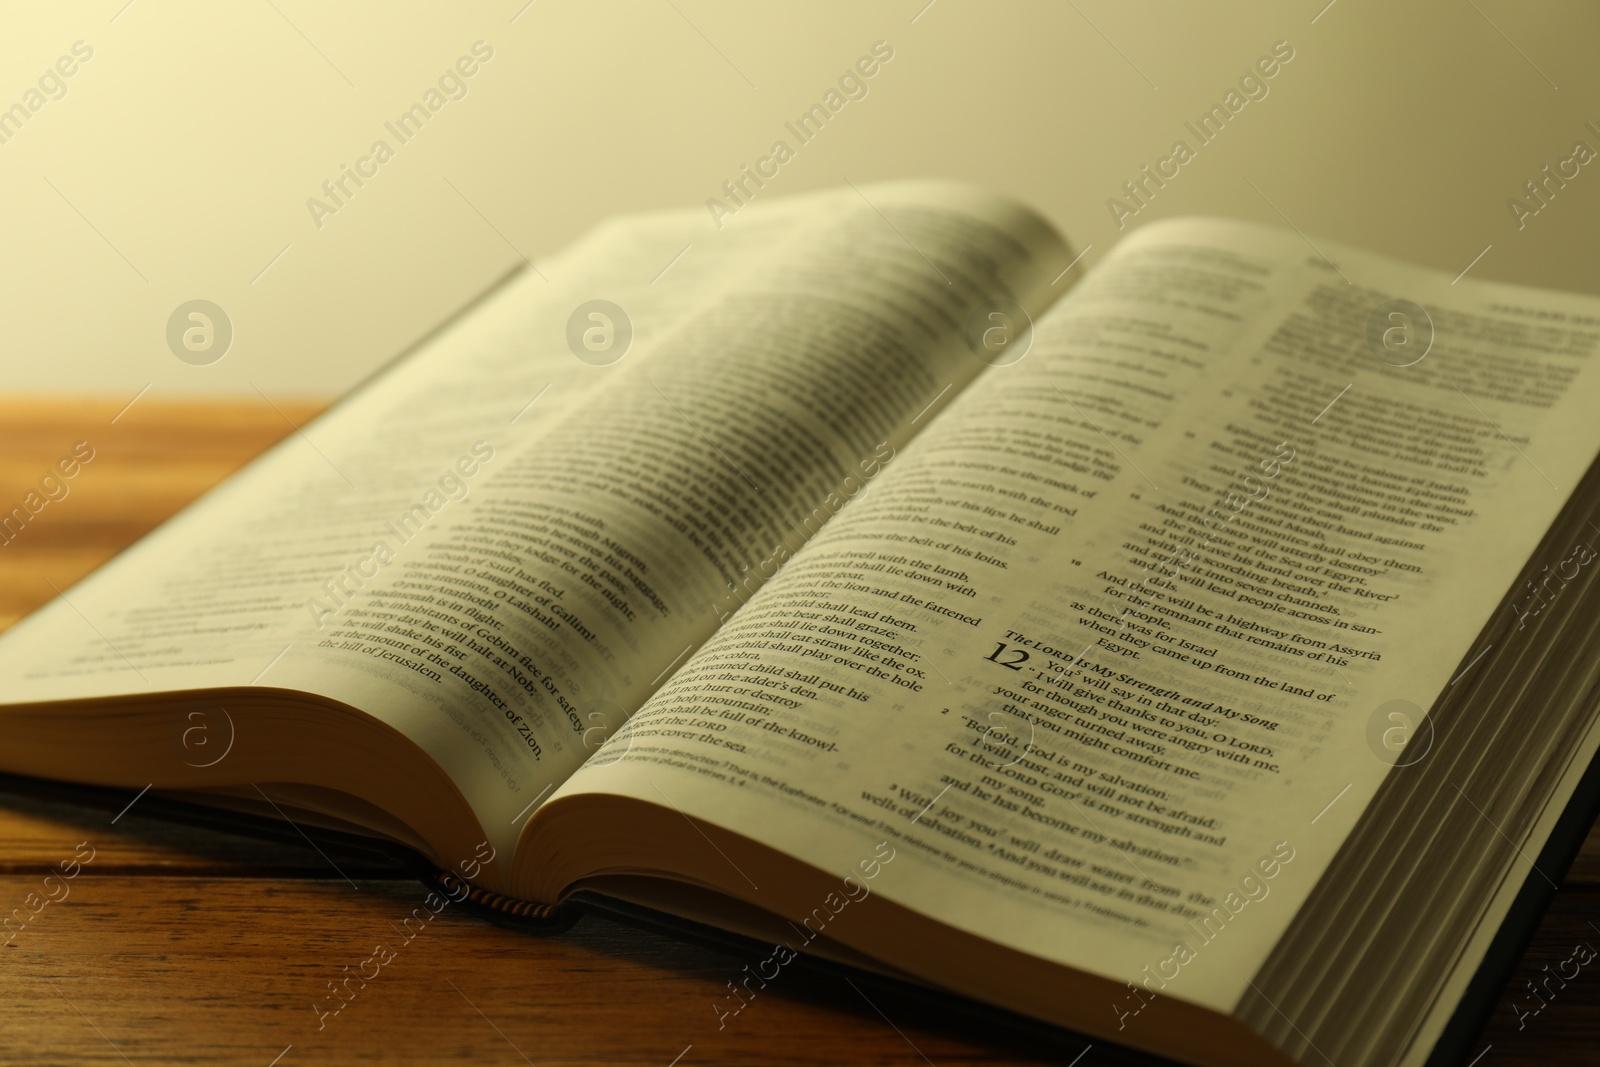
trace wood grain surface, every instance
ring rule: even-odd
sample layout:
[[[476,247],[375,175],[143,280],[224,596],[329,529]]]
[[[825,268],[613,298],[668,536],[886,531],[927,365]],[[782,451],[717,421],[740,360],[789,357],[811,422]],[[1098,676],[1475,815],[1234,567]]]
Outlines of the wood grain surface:
[[[1066,1035],[1050,1041],[995,1030],[980,1021],[830,975],[790,967],[721,1030],[712,1006],[750,958],[593,917],[558,935],[536,936],[503,928],[448,906],[408,940],[398,925],[427,895],[410,868],[385,850],[198,826],[145,801],[122,813],[132,795],[0,777],[0,917],[22,907],[29,919],[0,950],[0,1063],[304,1065],[308,1064],[752,1064],[981,1064],[1071,1062],[1085,1044]],[[255,454],[308,420],[320,405],[288,402],[174,402],[144,396],[136,402],[0,400],[0,509],[10,510],[76,442],[89,441],[96,458],[0,552],[0,628],[9,625],[136,539]],[[1480,1066],[1600,1063],[1600,959],[1564,982],[1549,980],[1537,1002],[1524,983],[1542,981],[1583,942],[1600,948],[1600,835],[1591,835],[1472,1053]],[[94,857],[70,880],[43,881],[89,847]],[[1116,1049],[1096,1043],[1078,1064],[1118,1063]],[[34,914],[25,902],[56,897]]]

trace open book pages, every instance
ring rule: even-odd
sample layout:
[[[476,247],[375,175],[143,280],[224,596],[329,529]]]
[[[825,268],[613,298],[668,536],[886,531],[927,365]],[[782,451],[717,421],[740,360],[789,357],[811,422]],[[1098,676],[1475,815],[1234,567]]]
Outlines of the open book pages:
[[[261,801],[344,821],[411,843],[445,866],[492,848],[482,885],[542,902],[587,886],[849,957],[1026,1013],[1203,1062],[1310,1062],[1339,1042],[1337,1007],[1297,1027],[1274,1010],[1333,973],[1269,959],[1349,895],[1416,876],[1339,855],[1400,761],[1394,731],[1423,730],[1600,448],[1592,354],[1600,334],[1600,300],[1450,278],[1268,227],[1214,220],[1175,220],[1135,230],[1086,272],[1043,219],[1009,200],[947,185],[906,182],[755,205],[713,235],[699,212],[616,221],[497,291],[333,409],[0,641],[8,690],[6,770]],[[1500,876],[1437,906],[1459,921],[1427,1004],[1368,1013],[1350,1062],[1425,1054],[1528,863],[1510,847],[1478,860]],[[1528,841],[1552,820],[1596,748],[1593,708],[1573,699],[1559,709],[1573,742],[1561,753],[1530,753],[1527,787],[1477,803]],[[180,744],[186,723],[225,708],[231,749],[209,764]],[[1415,856],[1461,840],[1454,815],[1412,832]],[[1335,957],[1342,981],[1385,960],[1377,944]],[[1480,761],[1449,778],[1459,793],[1490,770]]]

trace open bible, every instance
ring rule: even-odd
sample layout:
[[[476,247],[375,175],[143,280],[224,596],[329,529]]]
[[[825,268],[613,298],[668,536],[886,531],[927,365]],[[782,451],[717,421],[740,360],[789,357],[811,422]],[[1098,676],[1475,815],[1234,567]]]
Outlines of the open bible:
[[[619,219],[494,290],[328,411],[0,639],[0,771],[170,793],[397,840],[492,893],[548,906],[585,892],[766,940],[773,969],[807,952],[1195,1064],[1422,1064],[1438,1054],[1481,974],[1590,801],[1597,729],[1594,562],[1600,299],[1452,278],[1258,224],[1192,218],[1140,227],[1085,269],[1060,235],[1023,204],[959,186],[902,182],[751,205],[718,231],[698,211]]]

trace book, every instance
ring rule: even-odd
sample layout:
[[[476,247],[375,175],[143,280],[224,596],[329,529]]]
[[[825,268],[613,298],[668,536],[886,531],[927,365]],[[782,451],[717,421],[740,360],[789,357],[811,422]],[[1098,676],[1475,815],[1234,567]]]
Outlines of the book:
[[[714,224],[698,209],[618,219],[496,288],[329,410],[0,638],[0,771],[173,796],[398,842],[507,907],[541,915],[577,898],[760,939],[770,953],[712,1008],[720,1024],[800,954],[1193,1064],[1423,1064],[1456,1051],[1596,799],[1595,594],[1600,299],[1447,276],[1271,226],[1182,218],[1133,228],[1092,264],[1026,204],[965,186],[910,181],[755,202]]]

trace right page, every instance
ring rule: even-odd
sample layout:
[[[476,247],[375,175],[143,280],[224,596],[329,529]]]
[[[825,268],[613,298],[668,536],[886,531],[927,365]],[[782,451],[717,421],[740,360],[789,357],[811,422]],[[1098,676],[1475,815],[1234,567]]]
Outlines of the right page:
[[[1600,334],[1600,300],[1460,280],[1253,224],[1181,219],[1136,231],[1038,324],[1029,352],[985,373],[728,624],[555,799],[604,792],[661,804],[829,871],[849,870],[885,840],[896,856],[871,885],[885,900],[1002,945],[1142,988],[1123,1003],[1089,1010],[1122,1028],[1153,993],[1231,1011],[1453,672],[1600,447],[1593,354]],[[761,905],[765,891],[731,873],[721,888]]]

